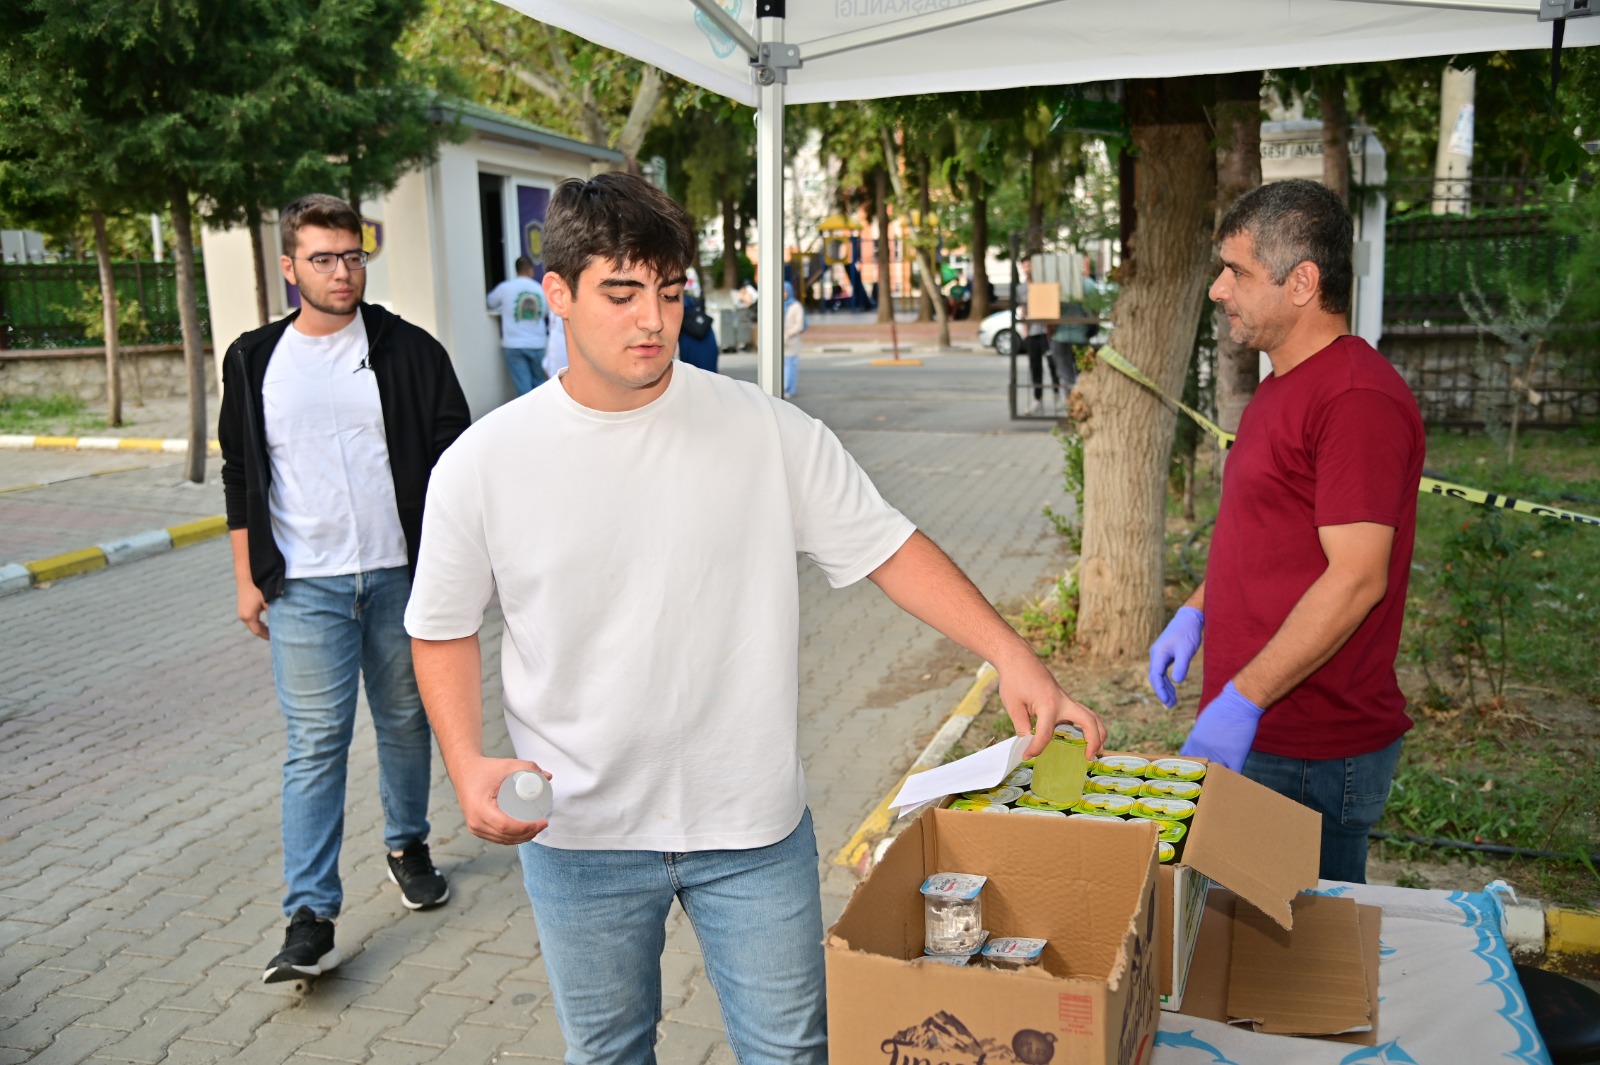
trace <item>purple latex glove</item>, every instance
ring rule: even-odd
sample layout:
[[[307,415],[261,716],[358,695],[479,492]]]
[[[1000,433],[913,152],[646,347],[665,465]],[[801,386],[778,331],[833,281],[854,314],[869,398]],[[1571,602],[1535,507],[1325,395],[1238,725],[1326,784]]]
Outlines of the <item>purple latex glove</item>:
[[[1203,708],[1180,751],[1181,755],[1202,757],[1237,771],[1241,770],[1252,745],[1259,721],[1264,711],[1238,692],[1231,679],[1220,694]]]
[[[1199,609],[1182,605],[1149,650],[1149,682],[1158,699],[1169,709],[1176,707],[1177,700],[1173,682],[1181,683],[1186,679],[1188,669],[1202,642],[1204,615]],[[1167,678],[1171,667],[1171,681]]]

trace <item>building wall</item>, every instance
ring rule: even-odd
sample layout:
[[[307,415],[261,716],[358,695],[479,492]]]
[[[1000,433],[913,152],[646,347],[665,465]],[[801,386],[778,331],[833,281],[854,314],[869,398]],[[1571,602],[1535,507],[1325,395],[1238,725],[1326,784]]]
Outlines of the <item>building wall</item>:
[[[474,132],[466,142],[443,145],[436,163],[405,175],[388,195],[361,205],[362,216],[383,223],[383,249],[369,264],[366,297],[434,334],[449,352],[475,419],[514,396],[501,356],[498,319],[487,312],[478,178],[481,171],[506,179],[507,274],[517,254],[514,183],[553,189],[565,177],[589,177],[593,169],[589,156],[512,141]],[[247,232],[241,229],[203,231],[202,242],[214,334],[220,354],[234,337],[258,325]],[[276,220],[264,226],[269,261],[269,306],[275,318],[290,310],[277,266]]]

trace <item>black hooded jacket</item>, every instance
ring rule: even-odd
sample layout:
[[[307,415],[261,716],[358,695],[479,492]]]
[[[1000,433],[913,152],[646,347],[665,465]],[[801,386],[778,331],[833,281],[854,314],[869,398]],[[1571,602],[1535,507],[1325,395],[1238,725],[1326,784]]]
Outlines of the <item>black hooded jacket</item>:
[[[413,572],[416,564],[427,485],[434,463],[471,422],[468,405],[445,349],[423,329],[378,306],[362,302],[359,308],[368,339],[368,364],[377,381],[399,517]],[[273,536],[267,501],[271,475],[266,436],[262,387],[267,365],[284,331],[299,312],[242,335],[227,350],[223,365],[223,390],[218,429],[228,528],[248,530],[249,558],[252,579],[269,603],[283,593],[286,563]]]

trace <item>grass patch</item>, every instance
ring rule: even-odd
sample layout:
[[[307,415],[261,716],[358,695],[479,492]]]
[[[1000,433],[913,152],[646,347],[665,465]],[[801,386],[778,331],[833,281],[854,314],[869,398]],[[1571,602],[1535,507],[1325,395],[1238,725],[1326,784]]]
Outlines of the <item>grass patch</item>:
[[[23,435],[54,435],[86,429],[103,429],[107,426],[104,417],[85,413],[83,401],[66,393],[43,397],[0,397],[0,433]]]

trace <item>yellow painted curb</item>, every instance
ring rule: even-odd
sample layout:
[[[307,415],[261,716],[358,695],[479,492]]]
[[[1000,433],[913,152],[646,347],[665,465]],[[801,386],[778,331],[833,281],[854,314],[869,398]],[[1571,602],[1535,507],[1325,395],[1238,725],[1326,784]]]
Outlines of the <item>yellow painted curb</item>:
[[[118,444],[118,450],[145,450],[160,451],[164,449],[164,440],[155,438],[120,438]]]
[[[871,362],[871,366],[902,366],[921,367],[923,363],[921,359],[878,359]]]
[[[909,771],[897,782],[863,821],[849,840],[833,859],[833,864],[860,869],[871,847],[871,840],[885,832],[891,823],[890,802],[911,775],[934,767],[924,763],[925,752]],[[987,691],[999,677],[997,672],[985,662],[970,688],[941,725],[939,733],[950,723],[964,717],[969,719],[976,716],[983,707]]]
[[[228,531],[225,517],[218,515],[168,527],[166,531],[171,539],[173,548],[178,548],[188,546],[223,535]]]
[[[50,581],[104,567],[108,564],[104,551],[97,546],[25,563],[26,568],[33,574],[35,582]]]
[[[1600,913],[1553,908],[1546,911],[1546,948],[1548,953],[1564,955],[1600,955]]]
[[[76,449],[79,437],[45,436],[34,436],[33,448],[53,448]]]

